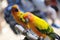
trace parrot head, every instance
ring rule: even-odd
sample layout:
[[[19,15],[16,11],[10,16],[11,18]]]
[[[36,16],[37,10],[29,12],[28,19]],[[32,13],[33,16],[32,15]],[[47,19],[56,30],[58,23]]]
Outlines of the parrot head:
[[[13,16],[18,16],[16,17],[23,15],[22,11],[19,9],[18,4],[17,6],[16,4],[12,6],[11,11],[11,12]]]
[[[13,5],[11,11],[13,14],[17,14],[19,12],[18,5]]]

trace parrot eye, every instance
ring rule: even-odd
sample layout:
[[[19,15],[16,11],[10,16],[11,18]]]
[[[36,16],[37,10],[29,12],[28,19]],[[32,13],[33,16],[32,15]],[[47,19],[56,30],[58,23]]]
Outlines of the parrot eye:
[[[18,12],[18,9],[15,9],[15,12]]]

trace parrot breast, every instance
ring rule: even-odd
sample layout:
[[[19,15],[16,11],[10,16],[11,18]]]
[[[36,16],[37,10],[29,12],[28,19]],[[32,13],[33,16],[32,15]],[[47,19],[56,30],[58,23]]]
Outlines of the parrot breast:
[[[41,29],[45,30],[43,29],[48,29],[49,25],[46,21],[30,13],[27,13],[24,15],[26,19],[27,17],[31,23],[41,30]]]

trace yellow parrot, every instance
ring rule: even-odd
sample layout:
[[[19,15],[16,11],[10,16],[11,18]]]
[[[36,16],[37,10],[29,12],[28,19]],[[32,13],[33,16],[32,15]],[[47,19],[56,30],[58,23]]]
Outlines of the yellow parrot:
[[[56,34],[51,26],[44,20],[36,16],[29,12],[25,12],[25,13],[20,10],[18,6],[19,5],[13,5],[11,11],[12,15],[18,24],[22,25],[24,28],[29,29],[30,29],[34,32],[40,37],[41,36],[45,38],[47,36],[48,36],[52,39],[50,40],[55,40],[55,38],[59,39],[60,37],[60,36]]]

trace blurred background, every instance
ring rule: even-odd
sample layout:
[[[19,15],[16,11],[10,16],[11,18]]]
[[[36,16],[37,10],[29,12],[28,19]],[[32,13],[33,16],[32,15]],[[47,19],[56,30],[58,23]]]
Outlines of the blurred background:
[[[23,40],[25,36],[21,34],[20,35],[20,31],[15,29],[15,25],[17,25],[16,21],[14,20],[11,14],[11,7],[15,4],[17,4],[19,7],[21,11],[26,12],[30,12],[39,17],[47,21],[52,27],[57,34],[60,35],[60,0],[52,0],[48,1],[42,0],[0,0],[0,40]]]

